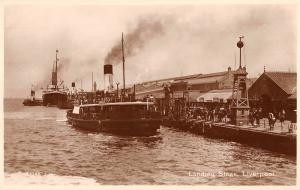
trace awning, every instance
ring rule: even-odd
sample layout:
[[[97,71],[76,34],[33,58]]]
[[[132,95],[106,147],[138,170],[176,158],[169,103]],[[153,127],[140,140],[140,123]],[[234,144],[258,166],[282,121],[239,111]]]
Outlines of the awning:
[[[230,99],[232,95],[232,89],[228,89],[224,90],[213,90],[206,93],[202,95],[201,95],[197,98],[197,102],[222,102],[226,103],[228,98],[229,99]]]
[[[190,91],[188,92],[189,98],[189,102],[197,102],[197,98],[205,93],[201,93],[200,91]]]

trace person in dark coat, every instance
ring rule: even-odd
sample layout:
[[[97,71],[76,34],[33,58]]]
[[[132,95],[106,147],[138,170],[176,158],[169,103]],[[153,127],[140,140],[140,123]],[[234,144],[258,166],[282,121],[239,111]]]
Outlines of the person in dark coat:
[[[262,108],[258,108],[260,109],[256,110],[256,115],[255,113],[256,117],[255,115],[256,123],[259,127],[260,125],[260,120],[262,117]]]
[[[283,130],[283,123],[285,119],[285,110],[283,109],[279,112],[278,117],[279,115],[279,119],[281,123],[281,130]]]
[[[254,126],[254,109],[251,109],[249,113],[249,121],[252,126]]]
[[[274,129],[274,125],[276,121],[276,119],[273,113],[271,111],[268,116],[269,126],[270,126],[270,130],[273,130]]]

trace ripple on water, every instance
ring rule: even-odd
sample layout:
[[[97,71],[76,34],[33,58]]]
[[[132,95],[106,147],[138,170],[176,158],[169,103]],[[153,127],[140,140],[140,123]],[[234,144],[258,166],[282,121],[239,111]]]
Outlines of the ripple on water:
[[[296,174],[296,158],[289,156],[224,140],[206,138],[198,135],[162,127],[158,135],[150,137],[125,137],[102,133],[91,133],[72,128],[68,123],[64,122],[66,111],[53,108],[40,107],[30,108],[24,106],[15,108],[10,107],[8,112],[5,112],[4,157],[4,169],[6,173],[6,181],[14,184],[17,178],[24,180],[27,184],[51,181],[55,184],[59,184],[64,181],[68,181],[68,184],[82,184],[82,180],[92,184],[162,184],[179,185],[183,184],[228,185],[294,185]],[[215,171],[240,172],[243,170],[248,171],[264,172],[268,171],[276,173],[276,177],[263,179],[244,177],[231,178],[227,177],[218,178],[200,177],[189,177],[189,171],[206,172]],[[47,174],[40,176],[32,176],[27,172],[38,171]],[[86,178],[76,178],[81,175]]]

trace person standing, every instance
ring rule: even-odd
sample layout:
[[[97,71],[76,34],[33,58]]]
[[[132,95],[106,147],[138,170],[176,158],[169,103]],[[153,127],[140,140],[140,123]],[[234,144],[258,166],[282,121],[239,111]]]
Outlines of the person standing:
[[[279,119],[281,123],[281,132],[283,129],[283,123],[285,119],[285,110],[283,109],[279,112],[278,117],[279,115]]]
[[[254,126],[254,109],[251,109],[249,113],[249,121],[252,126]]]
[[[258,108],[260,109],[256,110],[256,119],[255,117],[257,125],[260,126],[260,120],[262,116],[262,108]]]
[[[270,130],[273,130],[274,129],[274,125],[276,121],[276,119],[273,113],[271,111],[268,116],[269,126],[270,126]]]

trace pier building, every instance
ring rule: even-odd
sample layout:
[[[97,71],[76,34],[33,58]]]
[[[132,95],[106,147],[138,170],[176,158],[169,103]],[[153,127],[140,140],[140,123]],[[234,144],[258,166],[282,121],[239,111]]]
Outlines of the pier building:
[[[205,102],[203,103],[216,102],[223,102],[225,103],[231,98],[233,85],[234,73],[237,71],[233,71],[229,66],[226,71],[212,73],[206,74],[197,74],[185,76],[169,78],[165,79],[150,81],[136,84],[136,96],[139,100],[147,96],[152,96],[159,99],[165,98],[165,89],[166,87],[170,88],[171,95],[173,98],[177,98],[188,97],[190,103]],[[255,81],[254,77],[247,80],[247,86],[249,87]]]
[[[297,106],[296,102],[297,98],[297,73],[293,72],[267,72],[265,71],[250,87],[248,91],[249,96],[250,106],[257,106],[262,108],[264,114],[265,116],[268,112],[272,112],[276,114],[283,109],[286,111],[287,119],[295,121],[296,119],[296,112]]]

